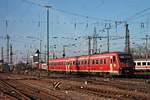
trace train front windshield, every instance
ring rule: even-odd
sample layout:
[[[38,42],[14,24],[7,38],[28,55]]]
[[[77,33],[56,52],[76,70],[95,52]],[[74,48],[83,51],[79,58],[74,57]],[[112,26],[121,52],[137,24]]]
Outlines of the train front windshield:
[[[120,60],[121,65],[122,64],[126,64],[133,65],[134,63],[131,55],[129,54],[122,54],[119,56]]]

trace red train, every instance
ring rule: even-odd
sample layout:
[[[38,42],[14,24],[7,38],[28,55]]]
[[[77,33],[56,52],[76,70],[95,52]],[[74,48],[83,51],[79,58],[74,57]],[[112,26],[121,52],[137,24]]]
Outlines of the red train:
[[[104,53],[92,55],[83,56],[71,57],[66,58],[52,59],[49,60],[49,65],[48,70],[52,71],[69,72],[69,73],[73,72],[78,73],[76,72],[83,73],[102,73],[109,74],[107,73],[120,75],[125,74],[132,74],[134,72],[135,66],[134,62],[131,55],[126,53],[120,52],[110,52],[108,53]],[[47,69],[44,65],[42,68],[43,69]]]

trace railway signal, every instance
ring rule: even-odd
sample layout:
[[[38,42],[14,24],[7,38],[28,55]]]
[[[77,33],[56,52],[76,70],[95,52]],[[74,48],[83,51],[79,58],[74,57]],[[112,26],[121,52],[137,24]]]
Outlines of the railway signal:
[[[76,48],[76,44],[69,44],[67,45],[63,45],[63,54],[62,55],[64,59],[66,55],[66,50],[65,49],[66,47],[75,46]]]

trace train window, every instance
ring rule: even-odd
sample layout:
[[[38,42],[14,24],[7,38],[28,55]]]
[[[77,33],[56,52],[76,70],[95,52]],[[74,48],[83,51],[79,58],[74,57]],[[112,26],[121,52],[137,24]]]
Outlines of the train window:
[[[84,61],[82,59],[82,64],[84,64]]]
[[[92,64],[95,64],[95,60],[92,60]]]
[[[104,64],[106,64],[106,59],[104,59]]]
[[[147,65],[150,65],[150,62],[147,62]]]
[[[77,64],[75,63],[77,62],[73,61],[73,65]]]
[[[113,57],[113,62],[117,61],[116,60],[116,57],[114,55]]]
[[[88,61],[88,64],[90,64],[90,58]]]
[[[98,60],[96,60],[96,64],[98,64]]]
[[[137,65],[140,66],[141,66],[141,62],[137,62]]]
[[[75,61],[75,65],[79,64],[78,63],[78,61]]]
[[[78,65],[80,65],[80,61],[78,61]]]
[[[85,59],[84,64],[87,64],[87,61]]]
[[[146,62],[142,62],[142,65],[146,66]]]
[[[110,64],[114,63],[113,62],[113,59],[111,57],[110,59]]]
[[[101,58],[100,60],[100,64],[103,64],[103,60]]]

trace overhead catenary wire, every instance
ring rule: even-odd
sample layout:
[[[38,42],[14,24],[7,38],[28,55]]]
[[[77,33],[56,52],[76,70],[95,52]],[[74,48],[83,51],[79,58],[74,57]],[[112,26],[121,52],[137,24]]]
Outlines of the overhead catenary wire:
[[[100,18],[90,16],[86,15],[79,14],[77,13],[71,12],[57,8],[51,7],[51,9],[57,11],[67,14],[79,17],[91,19],[95,20],[99,20],[109,22],[115,22],[113,20]],[[46,5],[35,2],[34,1],[36,0],[21,0],[23,1],[27,3],[28,3],[39,6],[45,8]]]
[[[112,24],[111,22],[112,22],[113,20],[107,20],[107,19],[96,18],[91,16],[82,15],[83,14],[73,13],[73,12],[66,11],[61,9],[57,9],[57,8],[51,8],[52,10],[61,12],[70,15],[76,16],[80,18],[81,17],[81,18],[85,18],[85,21],[86,21],[85,23],[82,22],[82,24],[84,24],[88,26],[90,22],[90,20],[89,19],[93,19],[93,20],[109,21],[107,23],[111,23]],[[41,7],[44,7],[45,6],[37,2],[35,2],[36,0],[22,0],[22,1],[28,1],[28,3],[34,4],[33,5],[36,5]],[[118,38],[114,38],[112,40],[124,39],[124,38],[119,38],[119,37]],[[39,21],[31,21],[39,24]],[[80,23],[77,22],[75,23],[77,28],[77,24],[80,24],[81,22]],[[46,21],[45,22],[43,21],[43,23],[46,23]],[[66,37],[66,40],[68,37]],[[42,21],[41,22],[42,23]],[[63,33],[63,34],[65,34]],[[33,1],[33,2],[32,1]],[[32,3],[31,2],[32,2]],[[65,22],[66,23],[66,22]]]
[[[126,21],[132,20],[136,18],[135,17],[139,16],[144,13],[150,10],[150,8],[146,8],[142,10],[127,18],[126,17]],[[142,16],[141,15],[141,17],[142,17]]]
[[[72,12],[71,12],[64,10],[52,7],[51,9],[57,11],[67,14],[75,16],[82,17],[86,19],[88,19],[86,18],[96,20],[108,22],[110,23],[111,22],[115,23],[117,21],[113,20],[106,19],[93,17],[92,16],[84,15]],[[37,0],[22,0],[22,1],[30,4],[39,6],[40,7],[45,8],[45,5],[37,2]],[[135,17],[144,13],[145,12],[150,10],[150,8],[147,8],[143,10],[139,12],[138,12],[131,16],[126,19],[127,21],[131,20]],[[36,21],[37,23],[39,22],[37,21]]]

